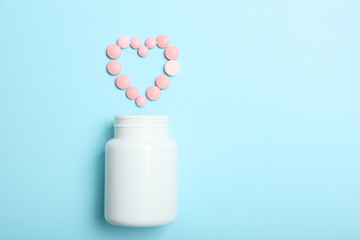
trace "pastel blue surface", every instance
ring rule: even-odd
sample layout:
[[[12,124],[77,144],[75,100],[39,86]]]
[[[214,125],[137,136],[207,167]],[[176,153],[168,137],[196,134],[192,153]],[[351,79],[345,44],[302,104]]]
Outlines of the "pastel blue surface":
[[[256,239],[279,240],[360,239],[360,29],[360,2],[354,1],[98,1],[1,1],[0,6],[0,206],[0,239],[145,239],[196,239]],[[179,219],[171,225],[155,228],[126,228],[109,225],[103,218],[104,145],[112,136],[113,116],[134,115],[169,115],[171,119],[171,136],[179,142]],[[181,71],[158,101],[149,103],[144,109],[137,108],[114,84],[114,77],[106,73],[106,47],[123,35],[144,39],[163,34],[168,35],[172,44],[179,46]],[[144,94],[147,86],[154,84],[155,77],[161,74],[165,59],[160,49],[152,50],[147,58],[141,60],[133,49],[126,49],[120,59],[124,70]]]

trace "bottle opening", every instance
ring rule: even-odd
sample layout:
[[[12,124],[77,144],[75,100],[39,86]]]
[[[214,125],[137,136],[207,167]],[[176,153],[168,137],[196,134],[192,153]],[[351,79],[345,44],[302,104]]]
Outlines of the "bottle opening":
[[[168,121],[169,117],[167,116],[144,116],[146,115],[140,116],[135,115],[129,116],[116,116],[115,119],[115,127],[121,127],[119,128],[126,127],[168,127]]]

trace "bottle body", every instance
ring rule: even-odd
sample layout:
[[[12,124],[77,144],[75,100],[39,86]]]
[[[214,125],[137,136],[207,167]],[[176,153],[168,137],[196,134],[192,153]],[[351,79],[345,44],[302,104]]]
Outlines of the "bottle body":
[[[110,140],[106,146],[105,181],[105,217],[107,221],[115,225],[130,226],[157,226],[167,224],[176,220],[177,216],[177,144],[167,136],[167,117],[159,117],[162,118],[159,122],[158,117],[144,116],[125,116],[123,117],[117,117],[117,124],[115,124],[115,138]],[[127,118],[123,121],[119,120],[118,118]]]

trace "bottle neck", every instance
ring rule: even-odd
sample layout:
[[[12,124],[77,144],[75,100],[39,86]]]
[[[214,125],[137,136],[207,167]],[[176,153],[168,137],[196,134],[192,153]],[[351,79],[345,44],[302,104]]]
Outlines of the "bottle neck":
[[[168,121],[168,116],[116,116],[115,119],[115,123],[114,127],[115,131],[115,138],[139,138],[143,139],[158,138],[169,138]]]

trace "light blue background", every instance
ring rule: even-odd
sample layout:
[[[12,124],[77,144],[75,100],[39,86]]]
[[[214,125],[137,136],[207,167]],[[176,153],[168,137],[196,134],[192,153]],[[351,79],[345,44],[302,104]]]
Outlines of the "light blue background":
[[[360,29],[360,5],[358,1],[111,1],[9,1],[0,2],[0,191],[0,239],[172,239],[267,239],[308,239],[360,239]],[[123,228],[110,225],[103,218],[104,145],[112,136],[113,116],[134,115],[169,115],[171,119],[171,136],[179,142],[179,218],[174,224],[158,228]],[[180,61],[182,70],[158,101],[149,103],[144,109],[139,109],[114,84],[114,78],[105,71],[109,59],[105,55],[106,47],[123,35],[144,39],[166,33],[181,52]],[[122,72],[128,74],[144,95],[146,89],[162,71],[165,59],[160,49],[152,50],[147,58],[141,60],[133,49],[126,49],[120,59],[124,67]]]

